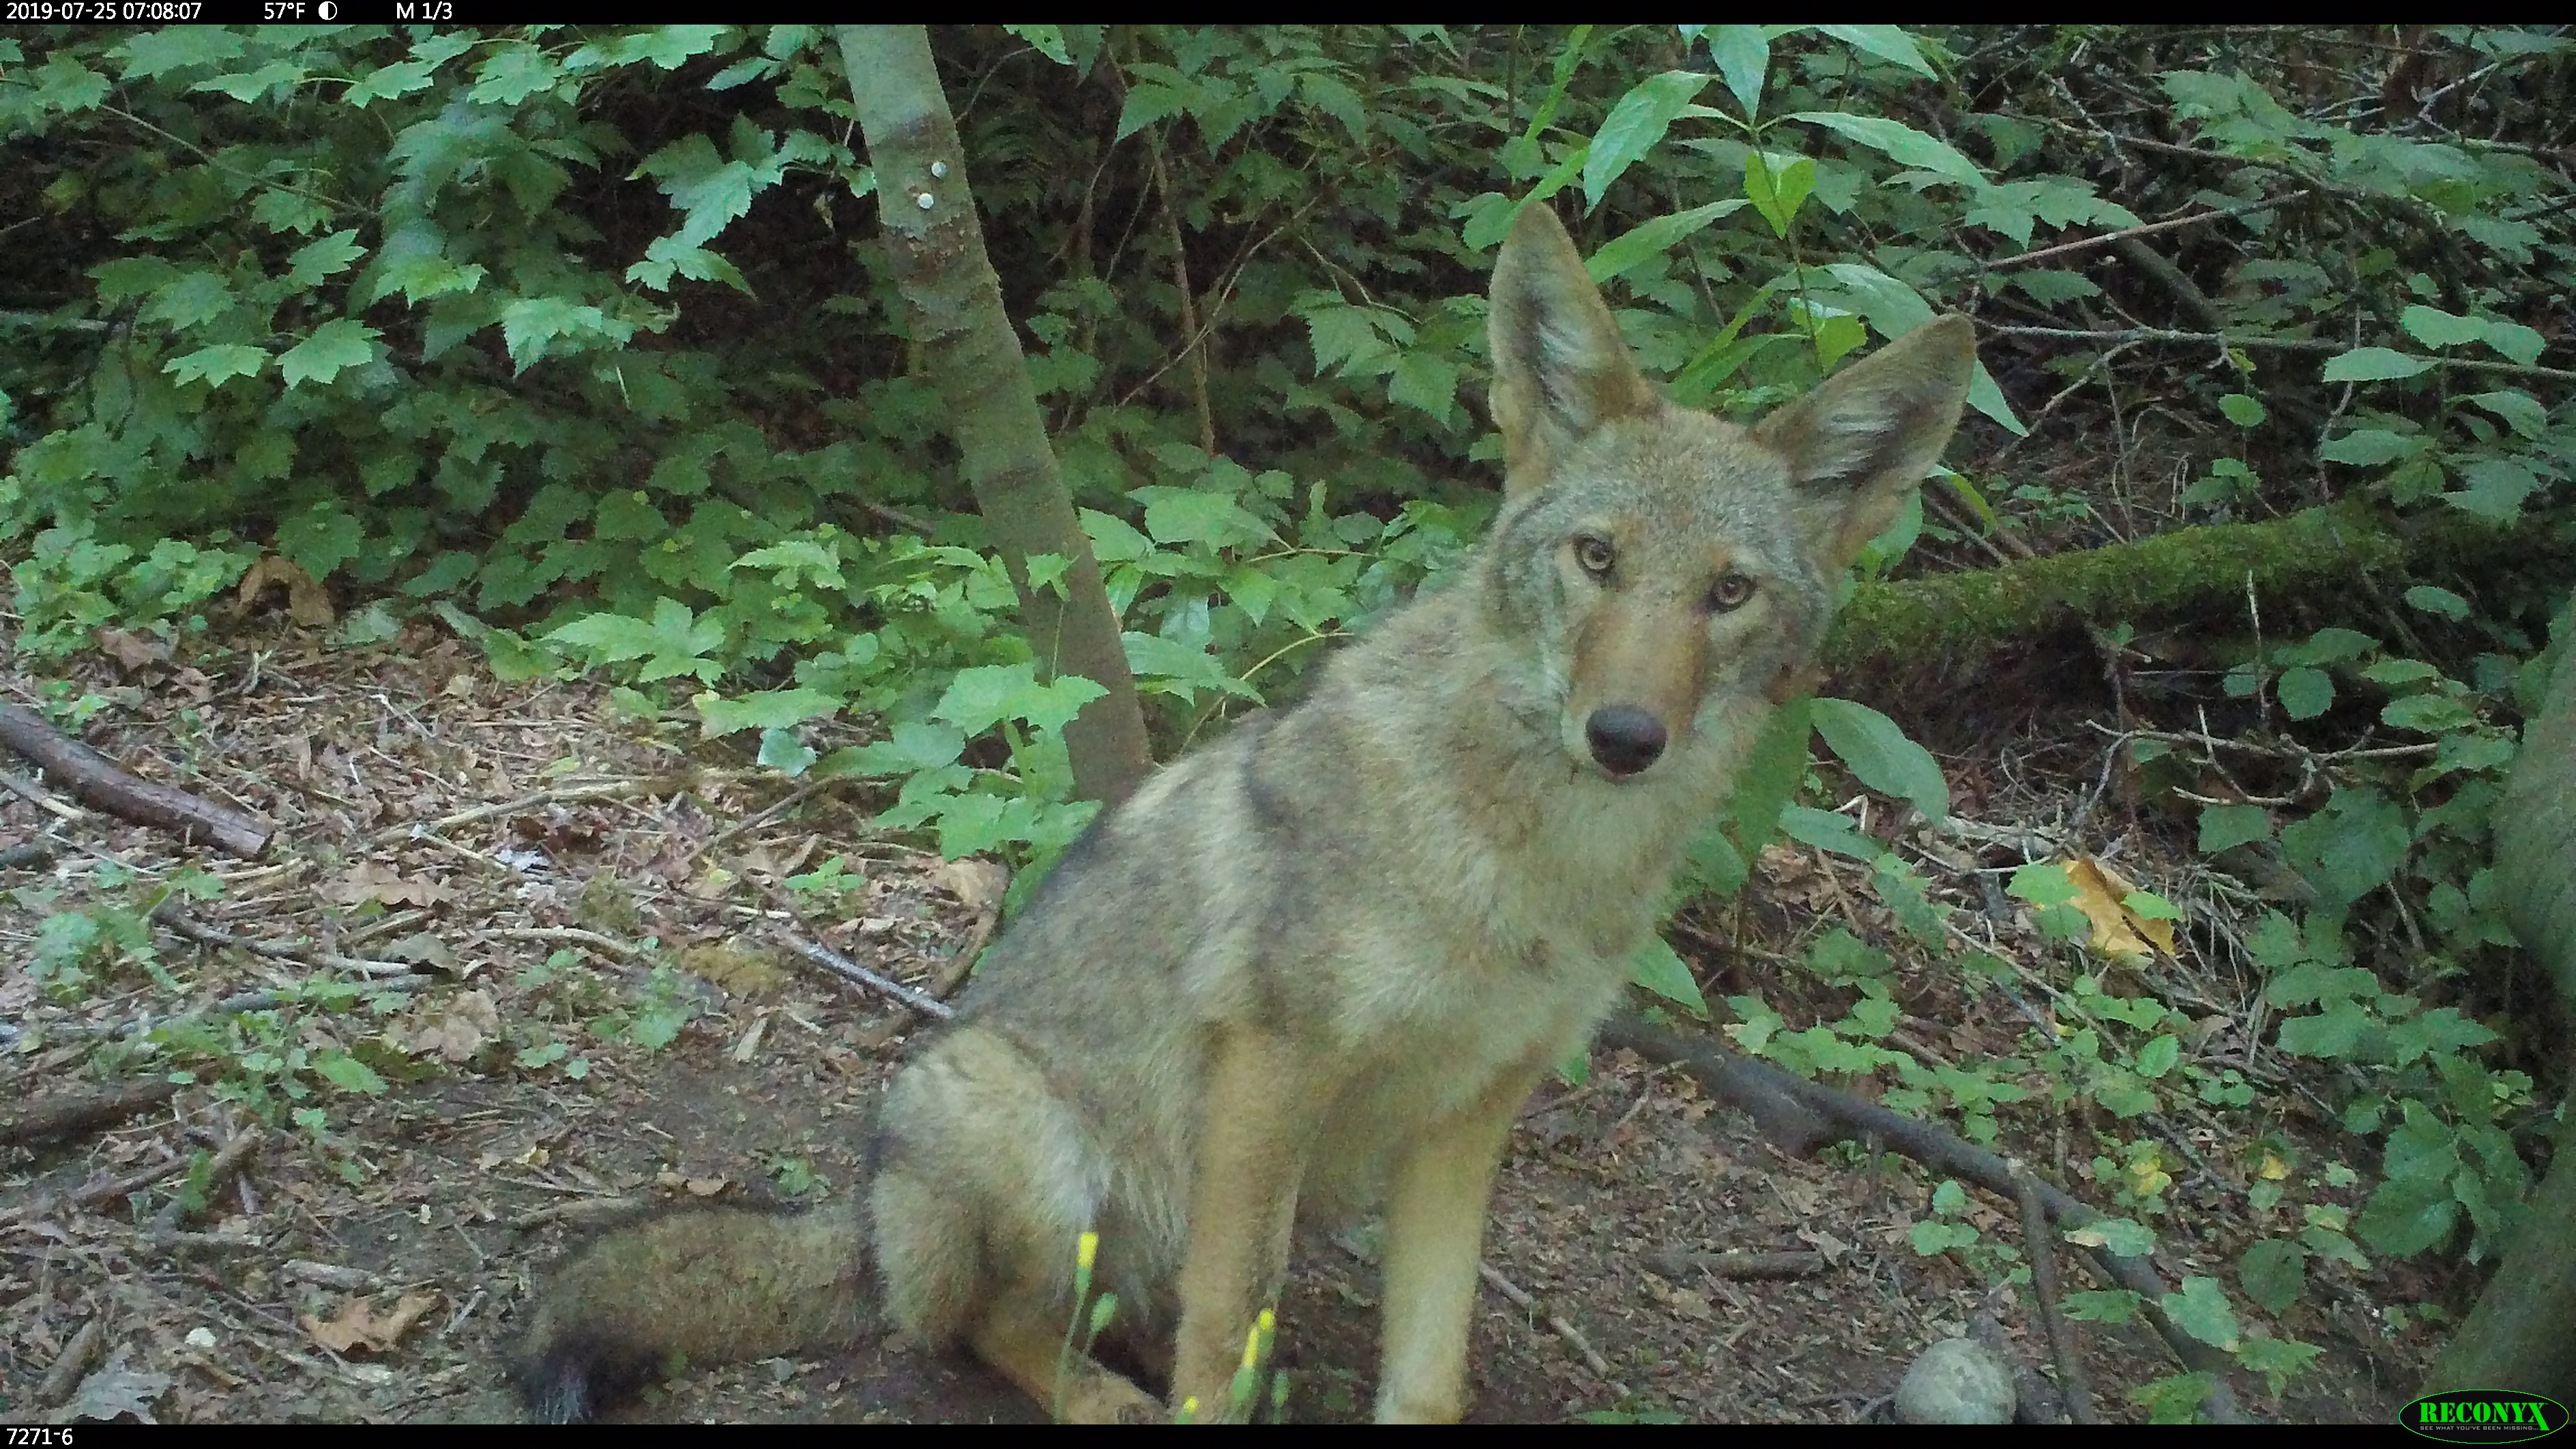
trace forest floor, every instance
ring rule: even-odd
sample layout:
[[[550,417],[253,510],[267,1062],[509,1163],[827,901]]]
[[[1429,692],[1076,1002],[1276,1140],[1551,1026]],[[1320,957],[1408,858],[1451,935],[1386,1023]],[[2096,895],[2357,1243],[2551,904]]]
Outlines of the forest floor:
[[[862,1123],[918,1023],[779,947],[776,881],[845,855],[865,884],[804,912],[824,942],[882,973],[925,986],[992,920],[995,868],[952,865],[871,831],[872,786],[802,790],[621,714],[590,684],[496,684],[477,651],[428,624],[361,646],[263,616],[228,619],[186,660],[125,639],[56,679],[113,701],[85,736],[139,774],[259,812],[279,828],[264,860],[226,861],[92,811],[69,820],[16,793],[0,795],[0,844],[54,838],[51,860],[0,872],[0,1099],[17,1107],[136,1080],[123,1034],[221,997],[314,976],[313,968],[134,925],[152,947],[70,989],[38,982],[83,920],[111,932],[166,893],[203,927],[418,968],[414,989],[302,1010],[267,1037],[247,1018],[168,1100],[54,1142],[0,1146],[0,1417],[132,1414],[165,1422],[514,1420],[501,1360],[549,1263],[601,1226],[675,1200],[794,1200],[855,1190]],[[1823,1423],[1878,1419],[1909,1360],[1992,1309],[2012,1354],[2045,1362],[2041,1325],[1956,1253],[1918,1256],[1908,1237],[1937,1183],[1908,1161],[1840,1148],[1792,1160],[1680,1075],[1621,1052],[1596,1052],[1587,1084],[1544,1086],[1513,1132],[1488,1241],[1488,1263],[1537,1307],[1485,1290],[1475,1311],[1473,1418],[1554,1421],[1577,1415]],[[885,1340],[814,1358],[695,1368],[630,1410],[646,1420],[1026,1421],[1038,1411],[991,1373]],[[2247,1409],[2269,1418],[2385,1422],[2414,1392],[2436,1339],[2419,1306],[2463,1307],[2466,1270],[2385,1260],[2367,1275],[2318,1261],[2306,1297],[2269,1330],[2325,1349],[2282,1399],[2240,1374]],[[1727,926],[1684,948],[1713,999],[1759,986],[1796,1024],[1801,987],[1767,967],[1829,921],[1884,928],[1863,868],[1798,847],[1773,847]],[[1374,1371],[1376,1272],[1351,1242],[1319,1233],[1301,1239],[1278,1338],[1295,1419],[1364,1418]],[[2250,1234],[2244,1120],[2178,1115],[2157,1263],[2169,1283],[2200,1272],[2228,1282]],[[2022,719],[1945,758],[1965,814],[2003,826],[2064,818],[2091,786],[2092,734],[2065,713]],[[1951,1058],[2007,1051],[2029,1025],[1996,995],[1912,963],[1897,986],[1909,1048]],[[2005,1110],[2000,1145],[2101,1206],[2089,1121],[2028,1104]],[[2077,1323],[2106,1415],[2140,1418],[2128,1389],[2175,1370],[2143,1327]],[[2273,1125],[2310,1166],[2348,1152],[2306,1066],[2260,1049],[2281,1082]],[[278,1082],[300,1050],[308,1067],[348,1051],[384,1080],[375,1094],[303,1075],[311,1095],[260,1110],[239,1089]],[[1674,1258],[1714,1249],[1813,1253],[1810,1276],[1721,1282]],[[2207,1050],[2257,1053],[2244,983],[2208,979]],[[2121,868],[2179,901],[2189,853],[2133,829]],[[244,1169],[186,1202],[187,1164],[266,1122]],[[2008,1205],[1979,1196],[1967,1219],[1993,1244],[2019,1239]],[[2000,952],[2046,951],[2025,919],[1987,922]],[[0,674],[0,696],[37,703],[37,680]],[[1966,873],[1943,883],[1970,910],[1984,900]]]

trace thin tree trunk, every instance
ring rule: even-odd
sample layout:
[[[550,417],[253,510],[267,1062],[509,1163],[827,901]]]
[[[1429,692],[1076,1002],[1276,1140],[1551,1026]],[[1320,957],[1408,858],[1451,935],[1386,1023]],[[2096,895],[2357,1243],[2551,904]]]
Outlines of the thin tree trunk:
[[[867,25],[841,27],[838,35],[877,189],[887,251],[928,373],[946,403],[969,483],[1020,596],[1026,631],[1044,674],[1081,674],[1108,690],[1065,728],[1077,795],[1111,804],[1126,796],[1152,768],[1150,749],[1114,611],[1052,451],[1015,332],[1005,313],[967,181],[964,156],[922,26]],[[1062,593],[1031,589],[1024,560],[1042,552],[1066,558]]]

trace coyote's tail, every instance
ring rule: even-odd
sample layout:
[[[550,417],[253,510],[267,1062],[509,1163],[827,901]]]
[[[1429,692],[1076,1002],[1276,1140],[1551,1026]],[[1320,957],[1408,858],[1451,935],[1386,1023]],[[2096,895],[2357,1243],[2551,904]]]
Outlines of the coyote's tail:
[[[862,1210],[852,1205],[786,1215],[734,1209],[683,1212],[610,1234],[569,1259],[538,1298],[512,1362],[513,1376],[539,1422],[581,1422],[669,1370],[677,1359],[700,1364],[745,1360],[851,1343],[864,1327],[868,1296],[867,1239]]]

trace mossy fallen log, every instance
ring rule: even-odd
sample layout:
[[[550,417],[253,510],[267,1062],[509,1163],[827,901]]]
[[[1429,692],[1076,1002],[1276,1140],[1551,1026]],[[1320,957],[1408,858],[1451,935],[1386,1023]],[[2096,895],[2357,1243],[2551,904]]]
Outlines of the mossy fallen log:
[[[2310,509],[2271,520],[2189,527],[2132,542],[2017,562],[1996,568],[1861,585],[1842,610],[1824,656],[1829,671],[1963,663],[2007,644],[2036,641],[2072,623],[2150,625],[2242,608],[2249,584],[2266,608],[2292,599],[2341,596],[2369,573],[2495,566],[2525,559],[2563,559],[2572,551],[2565,521],[2533,518],[2502,528],[2462,514],[2435,513],[2400,521],[2357,501]]]

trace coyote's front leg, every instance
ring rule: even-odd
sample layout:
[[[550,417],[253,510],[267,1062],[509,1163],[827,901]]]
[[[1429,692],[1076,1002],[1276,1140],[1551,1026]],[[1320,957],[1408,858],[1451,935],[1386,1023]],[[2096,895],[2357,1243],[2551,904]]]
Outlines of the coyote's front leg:
[[[1381,1422],[1456,1422],[1464,1410],[1468,1337],[1477,1285],[1481,1238],[1493,1174],[1515,1115],[1536,1082],[1533,1070],[1511,1068],[1481,1100],[1428,1130],[1397,1163],[1387,1202],[1384,1245],[1383,1346],[1375,1417]]]
[[[1306,1147],[1318,1115],[1314,1065],[1290,1041],[1257,1032],[1234,1032],[1216,1046],[1201,1108],[1186,1246],[1179,1282],[1180,1316],[1170,1404],[1201,1423],[1229,1416],[1233,1381],[1259,1310],[1273,1298],[1285,1274]]]

